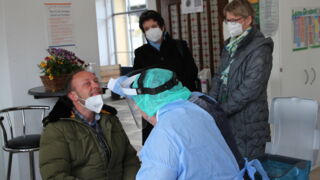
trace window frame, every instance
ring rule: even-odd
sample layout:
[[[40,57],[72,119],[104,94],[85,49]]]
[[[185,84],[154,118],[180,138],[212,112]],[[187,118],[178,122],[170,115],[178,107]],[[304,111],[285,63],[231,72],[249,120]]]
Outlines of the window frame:
[[[114,46],[115,62],[117,64],[119,63],[118,59],[118,55],[119,51],[117,49],[118,41],[117,43],[116,28],[115,19],[117,16],[126,15],[126,22],[128,22],[128,26],[126,26],[131,28],[127,28],[127,41],[128,45],[127,47],[128,51],[123,53],[127,53],[128,54],[128,58],[127,65],[129,66],[133,66],[133,61],[134,53],[132,35],[131,31],[129,31],[129,29],[131,30],[132,28],[131,18],[130,15],[132,14],[141,13],[146,10],[147,10],[147,0],[145,2],[145,7],[140,9],[134,10],[130,10],[130,2],[129,0],[125,0],[126,5],[125,10],[126,8],[126,11],[114,13],[115,9],[114,2],[116,0],[111,0],[112,12],[111,10],[112,28],[112,33],[114,38],[114,42],[113,44]],[[145,37],[144,39],[142,36],[142,44],[146,43]]]

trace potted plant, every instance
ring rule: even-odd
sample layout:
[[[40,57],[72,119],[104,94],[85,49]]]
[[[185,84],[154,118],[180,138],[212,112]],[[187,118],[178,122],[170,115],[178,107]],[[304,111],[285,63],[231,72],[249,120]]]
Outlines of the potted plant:
[[[50,48],[46,51],[50,54],[44,58],[38,66],[40,68],[42,75],[40,77],[43,83],[46,90],[56,91],[64,89],[69,75],[74,72],[83,69],[85,69],[87,65],[84,61],[78,58],[73,52],[60,48]]]

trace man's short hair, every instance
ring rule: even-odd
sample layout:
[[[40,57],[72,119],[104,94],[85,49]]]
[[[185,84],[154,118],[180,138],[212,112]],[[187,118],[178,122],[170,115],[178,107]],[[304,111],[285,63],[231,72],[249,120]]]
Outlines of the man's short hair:
[[[144,11],[140,16],[139,21],[139,26],[143,33],[145,33],[143,28],[143,24],[144,22],[149,20],[151,19],[157,22],[160,27],[163,27],[164,25],[164,20],[161,15],[157,12],[153,10],[146,10],[148,11]]]
[[[67,94],[72,91],[74,90],[73,87],[72,82],[75,75],[76,74],[80,72],[85,71],[84,69],[80,69],[78,70],[77,70],[70,74],[70,75],[67,79],[66,88],[66,92]]]

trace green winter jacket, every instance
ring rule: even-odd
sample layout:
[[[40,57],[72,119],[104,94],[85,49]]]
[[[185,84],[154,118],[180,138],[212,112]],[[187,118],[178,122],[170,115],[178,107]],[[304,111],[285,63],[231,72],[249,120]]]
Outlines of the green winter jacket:
[[[99,144],[94,129],[84,124],[80,119],[76,119],[69,109],[65,109],[67,106],[60,99],[48,117],[44,119],[45,127],[41,136],[40,147],[40,170],[43,180],[51,179],[64,180],[71,180],[75,179],[88,180],[131,180],[135,179],[136,174],[140,166],[140,163],[136,155],[136,151],[131,145],[124,131],[120,122],[116,116],[108,111],[102,110],[100,114],[101,116],[99,123],[103,131],[105,139],[111,152],[108,156]],[[112,107],[107,107],[112,109],[116,112]],[[60,117],[62,116],[70,116],[68,117]]]

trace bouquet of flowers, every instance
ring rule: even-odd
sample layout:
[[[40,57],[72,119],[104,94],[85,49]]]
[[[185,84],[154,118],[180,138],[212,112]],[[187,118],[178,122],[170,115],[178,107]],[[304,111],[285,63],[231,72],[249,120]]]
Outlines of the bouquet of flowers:
[[[46,56],[41,62],[38,66],[40,68],[41,72],[44,76],[48,76],[50,80],[53,80],[55,76],[58,76],[72,73],[73,72],[81,69],[85,69],[88,65],[82,60],[77,57],[74,53],[64,49],[58,48],[51,48],[47,49],[49,56]]]

